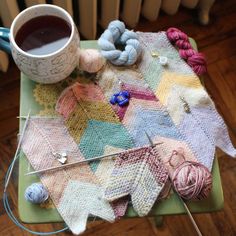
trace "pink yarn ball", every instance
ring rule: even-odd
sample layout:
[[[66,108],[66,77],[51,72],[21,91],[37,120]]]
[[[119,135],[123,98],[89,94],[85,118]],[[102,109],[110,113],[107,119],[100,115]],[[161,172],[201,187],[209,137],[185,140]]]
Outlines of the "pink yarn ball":
[[[183,199],[188,200],[201,200],[207,198],[212,188],[212,178],[211,174],[207,168],[201,164],[196,162],[193,162],[187,161],[177,167],[173,174],[172,179],[173,184],[176,191]]]
[[[98,50],[94,49],[87,49],[83,50],[80,50],[79,59],[79,68],[84,71],[91,73],[95,73],[99,71],[103,66],[105,64],[105,60],[102,56]]]

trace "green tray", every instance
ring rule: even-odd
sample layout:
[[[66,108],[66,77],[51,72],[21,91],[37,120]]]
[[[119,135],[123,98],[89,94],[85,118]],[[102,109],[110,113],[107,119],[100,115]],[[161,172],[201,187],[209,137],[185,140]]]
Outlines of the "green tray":
[[[39,178],[36,176],[24,176],[29,170],[29,164],[24,154],[21,152],[19,163],[19,182],[18,205],[19,215],[21,220],[25,223],[41,223],[58,222],[62,222],[63,220],[55,208],[41,208],[40,206],[32,204],[28,202],[24,199],[24,194],[25,190],[31,183],[38,182]],[[191,211],[196,213],[217,211],[222,209],[224,202],[220,176],[218,162],[216,157],[215,159],[212,171],[213,177],[213,188],[211,193],[208,199],[196,202],[189,202],[188,205]],[[33,90],[36,83],[28,79],[25,75],[21,74],[21,82],[20,105],[20,116],[26,116],[31,109],[31,115],[37,114],[42,108],[38,103],[36,103],[33,97]],[[185,213],[185,209],[179,199],[174,193],[170,197],[155,205],[150,213],[150,216],[170,215],[177,214],[181,214]],[[81,48],[96,48],[97,45],[96,41],[81,41]],[[126,214],[126,217],[138,217],[132,207],[129,207]],[[22,129],[24,122],[23,120],[20,120],[20,129]],[[193,46],[196,48],[195,42],[191,39],[190,39]]]

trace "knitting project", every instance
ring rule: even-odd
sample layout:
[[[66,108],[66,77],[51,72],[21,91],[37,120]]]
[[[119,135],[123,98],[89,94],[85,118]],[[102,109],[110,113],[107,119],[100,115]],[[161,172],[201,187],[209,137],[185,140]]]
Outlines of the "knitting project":
[[[131,195],[132,204],[135,210],[139,216],[144,216],[148,214],[155,202],[157,198],[168,178],[168,173],[165,168],[160,161],[159,156],[157,152],[155,147],[143,147],[138,149],[129,150],[121,154],[116,157],[115,167],[109,180],[108,186],[105,193],[105,198],[111,201],[116,199],[127,195]]]
[[[211,170],[213,162],[216,146],[220,148],[228,154],[235,157],[236,156],[236,152],[230,140],[226,126],[223,120],[216,110],[213,102],[205,90],[200,81],[191,68],[179,55],[177,50],[170,43],[165,32],[155,33],[146,33],[138,32],[140,42],[143,49],[143,59],[138,65],[138,66],[144,77],[144,78],[158,98],[168,111],[174,123],[179,130],[181,134],[185,136],[192,149],[201,163]],[[159,55],[166,56],[168,59],[168,65],[164,67],[158,63],[156,59],[151,56],[152,51],[158,52]]]
[[[80,147],[85,158],[108,154],[130,148],[133,146],[132,140],[129,136],[127,132],[121,125],[118,119],[113,111],[109,112],[105,112],[102,110],[110,107],[101,103],[93,102],[93,100],[89,101],[89,96],[86,102],[82,103],[82,106],[76,103],[73,103],[74,95],[70,96],[70,89],[63,91],[66,87],[68,87],[76,81],[79,81],[85,84],[89,82],[93,79],[93,76],[75,71],[71,76],[64,81],[53,85],[37,84],[34,90],[34,96],[36,101],[42,106],[42,110],[40,110],[39,115],[50,116],[57,114],[55,107],[58,99],[58,105],[63,111],[68,112],[68,121],[65,116],[65,125],[69,131],[72,137]],[[102,186],[105,186],[114,165],[112,158],[105,158],[100,161],[89,162],[89,164],[98,180]],[[128,204],[128,200],[126,198],[111,202],[116,218],[119,218],[125,214]],[[77,109],[69,116],[70,113],[73,109],[73,104],[77,104]],[[94,129],[98,131],[99,136],[95,136]],[[84,108],[86,108],[89,113],[84,112]],[[95,141],[91,145],[91,138]],[[64,101],[61,106],[59,101]],[[101,142],[100,136],[104,136]],[[61,98],[65,95],[65,99]],[[63,104],[66,106],[64,110]],[[87,107],[83,107],[84,103]],[[77,121],[81,119],[81,123]]]
[[[112,108],[107,102],[99,86],[92,83],[84,84],[76,83],[65,90],[59,98],[55,109],[65,118],[72,136],[76,137],[79,130],[78,126],[81,126],[84,116],[87,117],[87,122],[91,122],[92,119],[101,119],[105,120],[112,116],[109,114],[113,114],[112,122],[119,122],[118,117],[113,112]],[[131,140],[125,128],[121,125],[117,126],[111,124],[104,130],[97,120],[91,124],[91,127],[85,140],[80,140],[80,149],[85,156],[93,157],[94,156],[103,154],[103,150],[100,148],[109,143],[114,147],[121,147],[124,149],[131,147]],[[114,166],[114,160],[101,160],[105,164],[101,164],[97,167],[98,163],[94,162],[91,166],[97,176],[104,186],[106,186]],[[148,189],[149,190],[148,194],[155,190],[156,195],[154,200],[156,200],[164,186],[167,178],[163,182],[159,181],[152,190]],[[143,194],[147,191],[144,185],[144,188],[138,192],[137,200],[139,198],[139,203],[142,204]],[[163,171],[162,176],[166,175],[165,169],[160,161],[158,161],[159,169]],[[146,202],[148,211],[147,210],[146,215],[155,201],[153,202]],[[136,203],[136,209],[141,209],[143,206]],[[84,149],[88,150],[87,146],[89,143],[90,153],[84,151]],[[111,200],[115,200],[128,194],[123,195]],[[160,175],[161,173],[150,173],[153,175]],[[147,176],[148,173],[144,172],[144,177]],[[136,166],[136,170],[140,168],[140,166]],[[117,159],[114,155],[113,159]],[[134,173],[138,174],[138,170]],[[126,185],[130,184],[127,181]],[[153,169],[154,172],[156,169]],[[140,210],[137,213],[139,214]]]
[[[56,104],[56,111],[64,117],[66,125],[71,135],[79,146],[79,148],[86,159],[119,151],[133,147],[133,143],[131,138],[125,128],[120,123],[118,118],[113,111],[110,106],[105,100],[103,95],[99,89],[92,83],[86,84],[76,83],[63,91]],[[114,160],[110,158],[106,158],[100,161],[94,161],[89,164],[102,186],[105,186],[107,181],[109,178],[114,165]],[[123,201],[120,200],[112,204],[117,218],[118,218],[124,215],[128,204],[128,199],[123,198]]]
[[[183,156],[185,161],[189,161],[198,162],[185,139],[185,137],[181,135],[177,127],[173,123],[167,111],[157,99],[140,74],[135,68],[120,68],[115,67],[108,63],[98,75],[96,83],[97,83],[104,93],[105,96],[108,100],[116,91],[128,91],[130,95],[129,105],[125,106],[111,105],[128,131],[133,138],[135,145],[139,147],[145,145],[149,144],[149,140],[146,135],[147,132],[154,143],[159,143],[157,148],[159,157],[168,169],[168,171],[170,178],[178,165],[183,163]],[[124,184],[128,189],[129,183],[124,183],[121,178],[116,181],[120,183],[120,188],[113,193],[112,199],[118,199],[123,193]],[[111,176],[112,179],[116,178],[116,174],[118,171],[116,164]],[[112,189],[115,182],[109,181],[107,189]],[[170,162],[170,159],[174,159],[174,164]]]
[[[85,230],[87,219],[89,215],[94,215],[111,222],[115,220],[115,216],[112,208],[108,202],[102,198],[103,191],[97,179],[86,163],[82,165],[65,168],[61,171],[53,171],[40,175],[41,181],[48,190],[53,201],[62,217],[71,230],[75,234],[79,234]],[[84,159],[77,146],[65,127],[62,119],[58,118],[53,119],[47,118],[33,118],[29,121],[22,145],[22,148],[34,170],[39,170],[60,165],[58,161],[52,153],[55,152],[66,152],[68,155],[68,163],[70,163]]]
[[[170,118],[168,113],[150,89],[138,71],[133,68],[119,68],[115,67],[108,63],[107,66],[98,74],[97,81],[98,86],[102,89],[106,98],[109,99],[115,92],[125,90],[130,92],[130,100],[128,105],[123,107],[112,105],[112,107],[117,114],[124,125],[128,130],[134,141],[136,146],[139,147],[150,143],[146,134],[147,132],[152,140],[157,141],[163,138],[173,139],[179,141],[179,146],[183,147],[184,140]],[[165,147],[166,143],[164,141],[160,147],[166,149]],[[187,148],[186,153],[191,153],[191,150]],[[184,150],[187,145],[184,145]],[[175,146],[172,150],[177,148]]]

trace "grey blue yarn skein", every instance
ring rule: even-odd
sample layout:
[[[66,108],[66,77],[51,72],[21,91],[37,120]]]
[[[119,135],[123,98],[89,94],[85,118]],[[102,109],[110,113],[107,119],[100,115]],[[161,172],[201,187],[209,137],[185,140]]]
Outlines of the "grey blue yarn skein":
[[[141,53],[141,48],[140,44],[138,40],[138,35],[134,32],[126,29],[124,23],[118,20],[116,20],[109,23],[108,28],[104,31],[104,32],[100,37],[98,41],[98,44],[100,48],[102,56],[115,65],[133,65],[137,60]],[[125,45],[124,51],[118,50],[115,45]]]
[[[24,195],[26,200],[30,202],[35,204],[39,204],[44,202],[48,199],[49,195],[47,189],[40,183],[34,183],[27,187],[27,188]]]

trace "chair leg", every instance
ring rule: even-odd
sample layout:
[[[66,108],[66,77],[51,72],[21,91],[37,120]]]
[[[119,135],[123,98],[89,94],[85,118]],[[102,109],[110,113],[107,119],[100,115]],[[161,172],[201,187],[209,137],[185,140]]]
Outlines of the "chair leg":
[[[154,222],[156,227],[160,227],[163,226],[163,216],[157,216],[153,218]]]

